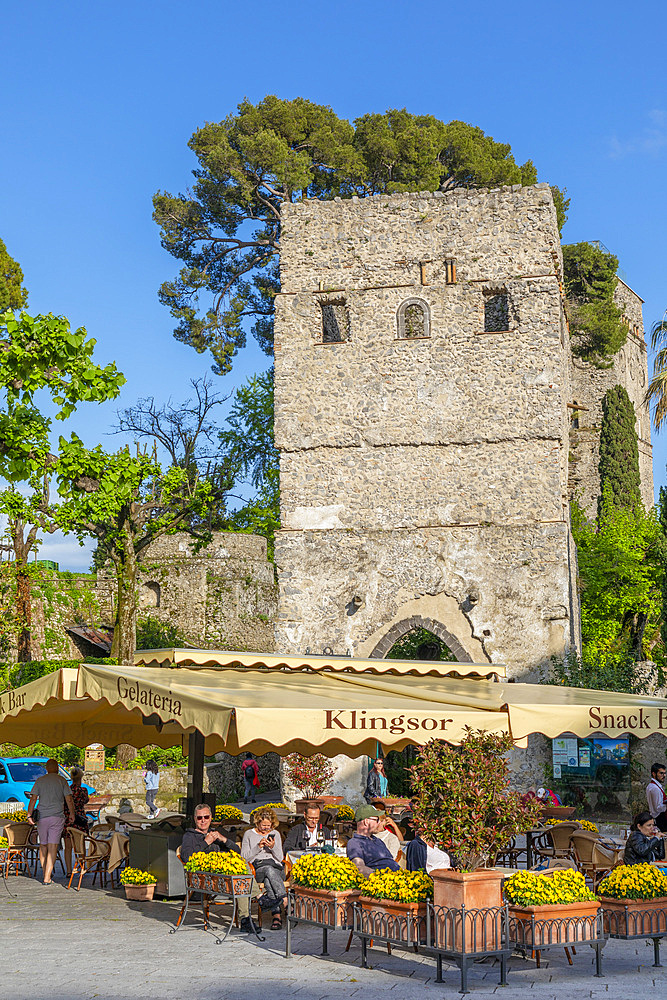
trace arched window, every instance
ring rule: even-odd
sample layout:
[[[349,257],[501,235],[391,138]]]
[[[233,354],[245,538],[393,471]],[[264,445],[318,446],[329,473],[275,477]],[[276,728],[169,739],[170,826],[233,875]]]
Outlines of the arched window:
[[[148,582],[143,585],[140,596],[140,604],[144,607],[152,607],[159,608],[160,606],[161,592],[160,584],[156,582]]]
[[[399,339],[409,339],[430,337],[430,312],[427,303],[420,299],[408,299],[401,304],[398,310],[397,318]]]

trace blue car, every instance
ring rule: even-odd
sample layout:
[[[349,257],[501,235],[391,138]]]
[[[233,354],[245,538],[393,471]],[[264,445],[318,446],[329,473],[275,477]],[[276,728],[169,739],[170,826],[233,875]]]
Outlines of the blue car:
[[[37,778],[46,773],[46,757],[19,757],[15,758],[0,758],[0,802],[20,802],[27,807],[28,802],[33,785]],[[70,784],[70,774],[63,766],[59,764],[59,774]],[[95,790],[90,786],[85,784],[81,786],[86,788],[89,794],[94,794]]]

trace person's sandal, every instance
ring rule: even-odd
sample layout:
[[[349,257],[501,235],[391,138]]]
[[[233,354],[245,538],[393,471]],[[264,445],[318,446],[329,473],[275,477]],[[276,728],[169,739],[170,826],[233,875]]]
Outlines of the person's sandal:
[[[282,920],[280,914],[273,915],[272,923],[270,929],[273,930],[282,930]]]

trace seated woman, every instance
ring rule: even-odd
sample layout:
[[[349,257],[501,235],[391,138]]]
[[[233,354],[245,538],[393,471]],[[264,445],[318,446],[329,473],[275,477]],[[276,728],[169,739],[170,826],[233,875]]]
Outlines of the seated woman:
[[[392,819],[385,814],[379,819],[378,824],[373,836],[383,842],[388,849],[393,859],[396,860],[401,848],[401,833]]]
[[[241,855],[254,866],[257,880],[264,883],[264,895],[258,899],[263,908],[270,908],[273,916],[271,930],[278,930],[282,928],[281,906],[287,894],[284,882],[283,851],[281,837],[277,830],[278,820],[274,810],[269,808],[261,808],[254,812],[254,828],[249,829],[244,833],[241,848]]]
[[[665,858],[665,844],[664,839],[667,834],[659,832],[656,826],[655,821],[648,811],[644,811],[635,816],[632,826],[630,835],[626,843],[624,855],[624,864],[629,865],[654,862]]]

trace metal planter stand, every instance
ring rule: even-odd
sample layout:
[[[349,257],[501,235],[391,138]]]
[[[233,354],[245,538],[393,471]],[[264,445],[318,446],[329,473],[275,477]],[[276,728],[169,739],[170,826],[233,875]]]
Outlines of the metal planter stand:
[[[228,937],[237,914],[239,898],[248,898],[248,911],[251,927],[258,940],[266,940],[260,933],[252,917],[251,908],[254,879],[253,875],[221,875],[204,872],[189,872],[185,871],[186,891],[185,901],[175,926],[169,931],[173,935],[184,922],[187,915],[190,901],[199,893],[204,923],[203,929],[207,930],[209,926],[208,910],[212,900],[217,898],[232,902],[233,906],[229,924],[222,938],[216,934],[216,944],[224,942]]]
[[[497,957],[500,962],[500,985],[507,985],[507,965],[511,950],[509,939],[509,918],[507,906],[490,908],[482,910],[450,909],[427,903],[425,914],[415,916],[409,913],[404,916],[379,912],[356,903],[352,905],[353,925],[337,926],[314,908],[310,917],[296,916],[294,894],[290,890],[287,903],[286,958],[292,957],[292,936],[294,928],[300,923],[322,928],[322,955],[328,955],[328,932],[333,929],[350,930],[361,942],[361,967],[368,968],[368,946],[371,941],[386,944],[391,947],[433,955],[436,959],[436,982],[443,983],[442,964],[445,959],[460,969],[461,994],[468,993],[468,968],[471,963],[487,957]]]
[[[535,952],[537,959],[537,967],[540,967],[540,953],[556,947],[565,949],[569,964],[572,964],[567,948],[588,943],[595,951],[595,977],[602,977],[602,950],[606,942],[603,919],[603,912],[601,907],[595,915],[578,917],[548,918],[539,919],[532,915],[530,920],[509,915],[509,939],[514,949],[522,953],[525,957],[528,951]]]
[[[667,935],[667,907],[659,908],[635,909],[629,910],[626,906],[623,911],[605,909],[603,904],[604,926],[608,937],[616,939],[631,940],[652,939],[654,950],[654,968],[663,967],[660,958],[660,943],[662,938]]]

